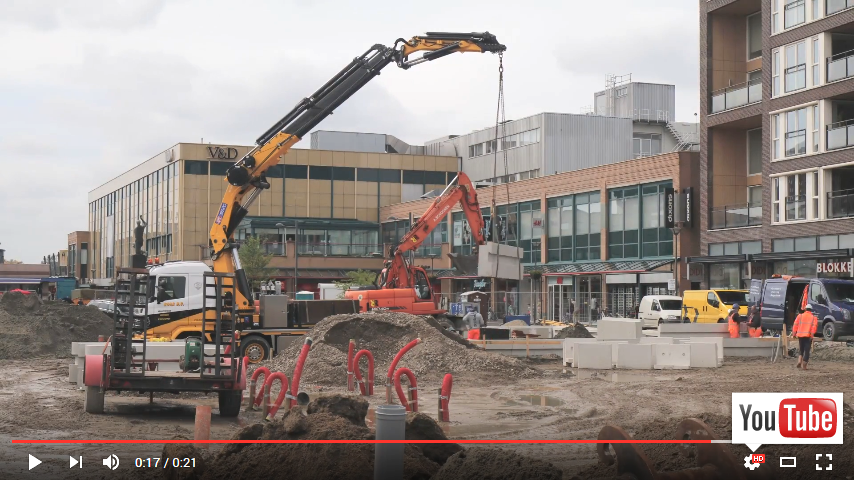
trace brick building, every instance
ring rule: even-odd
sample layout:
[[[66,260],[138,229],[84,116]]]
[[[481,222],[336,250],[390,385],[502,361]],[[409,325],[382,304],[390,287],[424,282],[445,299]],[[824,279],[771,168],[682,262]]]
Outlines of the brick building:
[[[851,257],[854,243],[854,53],[854,2],[843,0],[700,0],[701,64],[700,166],[701,254],[690,259],[690,277],[708,288],[746,287],[751,279],[762,279],[778,273],[816,276],[817,264]]]

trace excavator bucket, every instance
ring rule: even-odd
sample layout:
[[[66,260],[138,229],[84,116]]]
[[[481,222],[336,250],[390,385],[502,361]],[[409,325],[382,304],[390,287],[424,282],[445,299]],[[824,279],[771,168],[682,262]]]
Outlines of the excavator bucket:
[[[455,253],[447,253],[453,267],[459,276],[478,276],[478,255],[463,255]]]

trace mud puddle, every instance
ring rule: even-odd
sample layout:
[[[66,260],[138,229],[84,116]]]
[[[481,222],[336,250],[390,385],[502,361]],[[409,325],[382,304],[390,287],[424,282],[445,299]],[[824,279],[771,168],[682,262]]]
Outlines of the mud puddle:
[[[596,378],[616,383],[643,383],[653,381],[671,381],[676,380],[670,376],[657,375],[645,373],[631,372],[625,372],[594,370],[578,370],[564,369],[562,373],[571,373],[575,375],[577,379],[585,379]]]

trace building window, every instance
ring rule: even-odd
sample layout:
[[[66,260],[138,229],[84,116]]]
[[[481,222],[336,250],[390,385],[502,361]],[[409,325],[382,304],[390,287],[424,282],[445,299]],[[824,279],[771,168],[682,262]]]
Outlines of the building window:
[[[758,175],[762,173],[762,130],[760,129],[749,130],[747,133],[747,145],[748,149],[747,154],[747,175]]]
[[[748,17],[747,18],[747,36],[748,56],[748,60],[762,57],[762,24],[761,11]]]
[[[523,254],[522,263],[539,263],[541,260],[541,229],[536,229],[534,225],[534,219],[541,218],[541,205],[540,201],[520,203],[519,208],[520,246],[523,250]]]
[[[777,160],[779,157],[780,145],[780,141],[779,141],[782,118],[782,114],[777,114],[772,116],[773,127],[772,130],[772,136],[773,140],[772,145],[772,159]]]
[[[640,258],[639,243],[639,232],[640,200],[637,186],[611,190],[609,194],[609,220],[608,224],[609,230],[608,236],[609,254],[609,259],[630,258]]]
[[[601,226],[600,222],[601,216],[601,206],[599,193],[595,192],[586,194],[579,194],[575,196],[575,260],[599,260],[601,257],[600,247],[601,243]]]
[[[813,218],[820,218],[819,195],[819,176],[818,171],[815,171],[810,174],[811,178],[810,190],[811,206],[812,207],[811,212],[807,212]]]
[[[785,156],[787,157],[806,154],[806,135],[807,121],[806,116],[807,112],[806,108],[790,111],[786,113],[786,147]]]
[[[779,29],[779,15],[778,8],[779,10],[778,1],[780,0],[772,0],[771,3],[772,7],[771,30],[771,34],[777,33]]]
[[[806,56],[805,52],[806,44],[805,40],[801,42],[785,47],[785,59],[786,63],[785,76],[785,92],[790,92],[802,89],[806,87]]]
[[[469,157],[475,157],[495,153],[496,151],[505,150],[521,146],[532,144],[539,142],[539,129],[534,129],[528,131],[503,137],[500,142],[492,140],[475,144],[469,146]]]
[[[628,93],[628,87],[623,87],[618,89],[617,90],[617,97],[622,97],[627,95]]]
[[[819,52],[819,37],[813,37],[812,44],[812,85],[817,86],[821,84],[820,77],[820,68],[819,63],[820,59]]]
[[[772,83],[772,96],[776,96],[779,95],[780,85],[780,54],[779,49],[773,52]]]
[[[820,2],[824,0],[811,0],[812,4],[812,20],[814,21],[819,19],[820,18],[820,14],[819,10],[820,6]]]
[[[548,262],[573,261],[573,223],[574,225],[573,212],[574,208],[572,195],[567,197],[548,199],[548,229],[547,236]]]
[[[751,186],[747,187],[747,194],[748,202],[750,207],[758,206],[761,207],[762,203],[762,188],[761,184],[756,186]]]
[[[724,264],[712,264],[710,267],[710,288],[715,289],[736,289],[740,287],[741,268],[739,263],[726,263]]]
[[[785,0],[784,13],[784,28],[787,29],[801,24],[805,22],[805,0]]]
[[[661,154],[661,135],[659,134],[633,133],[633,148],[634,158],[641,158],[649,156]]]
[[[812,133],[813,137],[813,152],[816,153],[819,151],[819,144],[820,138],[819,131],[820,119],[819,106],[814,104],[813,109],[813,129]]]
[[[651,257],[668,256],[673,255],[673,239],[672,232],[665,227],[664,213],[665,209],[664,189],[672,187],[670,183],[654,185],[641,185],[642,196],[641,201],[641,223],[642,227],[641,236],[641,256],[645,258]]]
[[[737,255],[744,254],[754,254],[761,253],[761,241],[746,241],[742,242],[731,242],[725,243],[709,244],[709,256]]]
[[[807,179],[817,179],[817,175],[814,177],[811,173],[809,176],[805,173],[801,173],[792,175],[774,178],[774,184],[775,194],[774,203],[775,213],[774,217],[775,221],[779,221],[780,217],[779,209],[781,205],[784,207],[785,215],[785,221],[790,221],[803,220],[807,219]]]

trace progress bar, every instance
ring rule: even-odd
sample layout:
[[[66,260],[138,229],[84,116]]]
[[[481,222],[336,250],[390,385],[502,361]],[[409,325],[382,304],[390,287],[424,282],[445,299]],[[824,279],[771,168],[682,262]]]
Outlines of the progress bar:
[[[731,441],[699,440],[185,440],[181,439],[159,440],[36,440],[22,439],[20,440],[12,440],[12,444],[518,444],[522,443],[529,444],[665,444],[692,444],[731,443]]]

